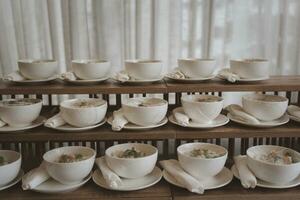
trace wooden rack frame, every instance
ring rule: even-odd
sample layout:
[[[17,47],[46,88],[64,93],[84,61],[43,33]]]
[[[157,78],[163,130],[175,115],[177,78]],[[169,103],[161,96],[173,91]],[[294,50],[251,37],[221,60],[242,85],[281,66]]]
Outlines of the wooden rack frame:
[[[41,127],[22,132],[0,134],[0,149],[13,149],[21,152],[23,157],[23,168],[27,170],[35,166],[41,161],[43,153],[49,149],[65,145],[86,145],[96,149],[98,156],[103,155],[106,148],[117,143],[132,142],[137,141],[150,143],[159,148],[161,158],[174,157],[177,146],[184,142],[199,141],[221,144],[228,148],[229,154],[228,167],[232,162],[232,158],[235,153],[244,153],[249,146],[260,144],[276,144],[299,149],[300,124],[291,121],[287,124],[282,126],[268,129],[259,129],[242,126],[232,122],[222,127],[207,130],[189,129],[176,126],[170,123],[162,127],[145,131],[129,131],[113,132],[108,124],[92,130],[76,133],[64,133]],[[68,94],[87,94],[91,97],[97,97],[100,93],[109,103],[109,110],[111,111],[120,107],[122,102],[122,96],[127,94],[130,98],[136,94],[141,94],[145,96],[149,94],[159,94],[170,103],[169,110],[180,105],[180,98],[183,93],[197,93],[212,94],[222,96],[222,92],[233,91],[252,91],[277,94],[281,92],[290,100],[295,99],[292,103],[300,105],[300,76],[273,76],[269,80],[253,83],[229,83],[217,79],[201,83],[190,84],[181,84],[165,80],[149,85],[122,85],[112,81],[107,81],[102,84],[81,86],[71,85],[58,81],[44,85],[14,85],[2,82],[0,84],[0,97],[8,97],[15,98],[18,94],[26,97],[30,95],[47,100],[48,104],[43,109],[43,115],[48,117],[59,111],[57,105],[53,105],[53,95]],[[108,191],[100,188],[91,183],[70,194],[50,196],[38,194],[30,191],[21,191],[20,185],[4,191],[0,191],[0,196],[12,199],[58,199],[62,198],[69,199],[129,199],[208,199],[240,199],[241,195],[245,199],[293,199],[300,198],[300,193],[297,188],[285,190],[257,189],[251,191],[243,189],[238,181],[234,180],[231,184],[218,190],[208,191],[202,196],[192,194],[182,189],[171,186],[164,181],[150,188],[140,191],[125,193]],[[175,102],[171,102],[171,95],[175,96]]]

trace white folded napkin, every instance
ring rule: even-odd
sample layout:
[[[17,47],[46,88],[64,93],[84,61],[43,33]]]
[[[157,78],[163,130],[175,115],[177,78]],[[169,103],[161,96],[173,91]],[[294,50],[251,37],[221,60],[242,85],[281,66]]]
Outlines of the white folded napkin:
[[[67,80],[73,81],[77,79],[77,78],[73,72],[64,72],[66,73],[62,73],[61,76],[62,79]]]
[[[47,172],[45,167],[45,163],[43,161],[40,166],[34,169],[33,169],[27,173],[22,177],[22,186],[23,190],[25,190],[32,189],[36,187],[50,178],[50,177]]]
[[[50,127],[55,128],[63,125],[66,124],[66,121],[62,118],[60,113],[57,114],[50,118],[45,122],[45,125]]]
[[[160,161],[161,166],[171,175],[176,179],[176,181],[182,185],[191,192],[199,194],[203,194],[204,192],[204,186],[195,178],[189,174],[184,171],[181,167],[178,161],[173,159],[168,160]]]
[[[122,130],[124,126],[128,123],[128,121],[125,117],[123,113],[123,112],[122,108],[118,110],[113,112],[113,113],[112,130],[114,131],[118,131]]]
[[[247,156],[238,155],[240,156],[235,156],[234,159],[235,166],[238,171],[241,183],[244,188],[255,188],[257,184],[257,180],[255,176],[250,170],[247,165]]]
[[[219,76],[224,79],[228,80],[228,81],[233,83],[237,81],[237,80],[241,78],[236,74],[232,72],[231,72],[229,68],[224,68],[222,69],[218,72],[218,76]]]
[[[4,121],[0,120],[0,128],[6,125],[6,123]]]
[[[120,81],[123,82],[125,82],[132,79],[133,78],[129,76],[126,71],[121,71],[117,73],[116,72],[115,78]]]
[[[296,117],[300,119],[300,107],[293,105],[289,105],[287,109],[288,114],[292,116]]]
[[[4,76],[3,79],[3,80],[10,81],[21,81],[26,80],[26,78],[22,76],[22,75],[19,71],[15,71],[9,74]]]
[[[184,73],[177,69],[176,68],[173,72],[169,73],[169,76],[176,79],[184,79],[188,78]]]
[[[253,124],[259,124],[260,122],[260,121],[251,115],[244,111],[244,109],[240,106],[236,104],[232,104],[228,106],[224,109],[226,110],[234,117],[242,121],[247,122]]]
[[[108,167],[104,157],[99,157],[101,158],[96,158],[95,162],[96,164],[99,168],[100,169],[103,176],[105,180],[105,181],[109,187],[114,188],[118,188],[122,185],[122,181],[120,177]]]
[[[174,109],[172,112],[174,117],[179,124],[183,126],[187,126],[189,125],[190,117],[189,119],[188,115],[185,114],[182,108],[178,108],[180,109]]]

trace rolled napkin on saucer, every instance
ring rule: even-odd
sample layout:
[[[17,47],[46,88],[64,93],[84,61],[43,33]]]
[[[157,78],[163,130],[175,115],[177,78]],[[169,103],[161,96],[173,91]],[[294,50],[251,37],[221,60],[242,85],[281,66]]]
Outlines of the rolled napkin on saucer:
[[[259,124],[260,122],[260,121],[251,115],[245,112],[243,108],[240,106],[236,104],[232,104],[228,106],[224,109],[226,110],[234,117],[242,121],[247,122],[253,124]]]
[[[5,126],[7,123],[3,122],[5,121],[0,120],[0,128]]]
[[[118,110],[113,112],[113,113],[112,130],[114,131],[118,131],[122,130],[124,126],[128,123],[128,121],[125,117],[123,113],[123,112],[122,108]]]
[[[247,165],[247,156],[238,155],[240,156],[235,156],[234,159],[235,166],[238,171],[241,183],[244,188],[255,188],[257,184],[257,180],[255,176],[250,170]]]
[[[45,125],[49,127],[55,128],[63,125],[66,124],[66,121],[62,118],[60,113],[57,114],[50,118],[45,122]]]
[[[182,169],[178,161],[173,159],[168,160],[160,161],[161,166],[171,175],[176,179],[176,181],[182,185],[183,185],[191,192],[199,194],[203,194],[204,192],[204,187],[199,181],[189,174]]]
[[[293,105],[289,105],[287,109],[288,114],[292,116],[296,117],[300,119],[300,107]]]
[[[175,112],[175,108],[172,112],[174,117],[179,124],[183,126],[188,126],[189,124],[189,122],[190,118],[183,112],[183,108],[182,110],[176,110]]]
[[[22,76],[22,74],[18,71],[14,71],[16,72],[13,72],[9,74],[4,76],[3,79],[3,80],[10,81],[21,81],[26,80],[26,78]]]
[[[64,79],[73,81],[77,79],[77,78],[73,72],[66,72],[61,74],[61,78]]]
[[[229,68],[225,68],[221,69],[218,73],[218,77],[219,76],[224,79],[228,80],[228,81],[233,83],[240,79],[240,77],[236,74],[232,72],[231,72]]]
[[[96,164],[99,168],[100,169],[103,176],[105,180],[105,181],[109,187],[114,188],[118,188],[122,185],[122,181],[120,177],[114,172],[109,168],[106,162],[104,157],[99,157],[101,158],[96,158],[95,162]]]
[[[123,82],[125,82],[131,79],[131,78],[127,73],[126,71],[121,71],[117,73],[116,72],[115,78],[120,81]]]
[[[22,186],[23,190],[25,190],[32,189],[36,187],[50,178],[50,177],[47,172],[45,167],[45,163],[43,161],[40,166],[34,169],[33,169],[27,173],[22,177]]]
[[[176,79],[184,79],[188,78],[184,73],[177,69],[178,70],[174,70],[171,74],[170,72],[169,76]]]

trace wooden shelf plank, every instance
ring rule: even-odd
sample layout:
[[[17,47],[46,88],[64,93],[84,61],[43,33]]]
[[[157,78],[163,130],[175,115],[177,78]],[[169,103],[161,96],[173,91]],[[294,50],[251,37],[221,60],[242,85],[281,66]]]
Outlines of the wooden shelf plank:
[[[169,81],[166,82],[168,92],[207,92],[230,91],[299,91],[300,87],[300,76],[273,76],[268,80],[257,82],[248,82],[230,83],[226,81],[218,79],[217,78],[212,80],[200,83],[191,83],[186,84]]]
[[[0,82],[0,94],[71,94],[118,94],[141,93],[162,93],[185,92],[203,92],[226,91],[298,91],[300,88],[300,75],[296,76],[272,76],[269,80],[252,83],[229,83],[223,80],[217,79],[200,83],[188,83],[190,84],[177,83],[170,81],[162,81],[145,85],[136,85],[120,84],[111,80],[95,85],[76,85],[66,84],[60,80],[57,80],[44,85],[25,85],[9,84],[6,82]]]
[[[3,82],[0,82],[0,94],[43,94],[118,94],[141,93],[166,93],[167,91],[166,85],[164,81],[160,81],[155,83],[145,85],[136,85],[120,84],[114,81],[110,80],[104,82],[100,84],[94,85],[75,85],[67,84],[60,80],[56,80],[50,83],[42,85],[25,85],[11,84]]]

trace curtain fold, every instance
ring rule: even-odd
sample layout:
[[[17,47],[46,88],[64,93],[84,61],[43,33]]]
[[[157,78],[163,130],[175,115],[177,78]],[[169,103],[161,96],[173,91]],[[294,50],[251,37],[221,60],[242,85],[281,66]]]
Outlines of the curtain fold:
[[[97,58],[110,60],[114,72],[122,69],[124,60],[129,59],[161,59],[164,63],[164,73],[177,66],[177,58],[184,57],[206,57],[216,58],[219,68],[228,66],[229,60],[235,58],[246,58],[257,57],[266,58],[271,61],[271,74],[300,74],[300,52],[300,0],[250,0],[246,1],[234,0],[128,0],[121,1],[115,0],[0,0],[0,74],[6,74],[17,69],[17,59],[26,59],[53,58],[59,60],[60,72],[70,70],[72,59]]]

